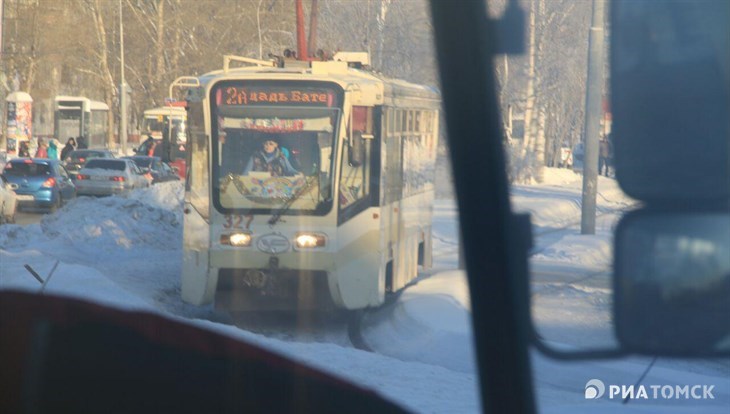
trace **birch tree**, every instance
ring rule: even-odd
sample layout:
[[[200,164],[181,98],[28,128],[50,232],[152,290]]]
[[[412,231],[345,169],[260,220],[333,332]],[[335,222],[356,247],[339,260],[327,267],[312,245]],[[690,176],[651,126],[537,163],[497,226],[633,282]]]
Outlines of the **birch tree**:
[[[87,62],[90,67],[79,69],[97,77],[102,90],[105,102],[109,108],[113,108],[117,95],[117,90],[115,77],[112,73],[109,62],[110,56],[109,44],[114,42],[108,38],[105,15],[111,15],[109,8],[110,3],[102,0],[83,0],[81,4],[90,17],[93,24],[94,42],[94,47],[89,50],[92,61]],[[115,146],[114,138],[115,124],[115,111],[110,110],[108,113],[108,123],[109,127],[107,137],[107,144],[110,148]]]

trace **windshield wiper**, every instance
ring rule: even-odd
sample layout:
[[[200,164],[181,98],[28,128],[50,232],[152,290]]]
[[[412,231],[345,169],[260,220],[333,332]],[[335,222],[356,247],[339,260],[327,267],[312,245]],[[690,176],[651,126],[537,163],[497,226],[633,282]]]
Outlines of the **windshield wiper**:
[[[319,177],[320,176],[316,175],[308,180],[305,177],[306,184],[290,197],[286,200],[280,209],[275,213],[272,216],[268,221],[268,224],[271,226],[275,225],[280,219],[283,214],[288,211],[292,204],[304,194],[311,189],[312,185],[315,181],[319,181]]]

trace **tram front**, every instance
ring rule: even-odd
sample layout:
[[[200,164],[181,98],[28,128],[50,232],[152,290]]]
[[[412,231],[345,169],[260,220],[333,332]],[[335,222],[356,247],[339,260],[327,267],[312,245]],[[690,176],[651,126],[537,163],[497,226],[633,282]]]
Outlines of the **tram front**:
[[[215,298],[216,306],[229,311],[325,309],[344,306],[335,281],[327,275],[335,269],[336,248],[333,239],[337,231],[337,210],[334,206],[336,158],[344,95],[343,88],[332,82],[281,80],[220,80],[205,91],[209,108],[191,106],[190,129],[190,171],[186,185],[185,243],[182,288],[183,299],[197,305],[209,303]]]

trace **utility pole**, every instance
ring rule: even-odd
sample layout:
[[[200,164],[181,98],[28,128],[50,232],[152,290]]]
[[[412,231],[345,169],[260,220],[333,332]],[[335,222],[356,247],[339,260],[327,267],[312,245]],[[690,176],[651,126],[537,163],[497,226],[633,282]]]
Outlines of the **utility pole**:
[[[297,37],[297,60],[308,60],[309,56],[307,49],[307,41],[305,37],[304,14],[302,0],[296,0],[295,4],[296,8]]]
[[[317,49],[316,41],[318,21],[318,0],[312,0],[311,5],[310,16],[310,20],[308,42],[308,53],[313,56],[317,55],[316,54]]]
[[[584,128],[584,139],[585,143],[582,198],[581,234],[595,234],[597,185],[600,123],[602,108],[602,93],[604,78],[604,11],[606,0],[593,0],[593,7],[592,20],[589,37],[588,66],[586,92]]]
[[[124,45],[122,4],[122,0],[119,0],[119,15],[120,37],[120,50],[121,72],[120,97],[120,121],[119,134],[122,154],[127,156],[127,86],[125,80]]]

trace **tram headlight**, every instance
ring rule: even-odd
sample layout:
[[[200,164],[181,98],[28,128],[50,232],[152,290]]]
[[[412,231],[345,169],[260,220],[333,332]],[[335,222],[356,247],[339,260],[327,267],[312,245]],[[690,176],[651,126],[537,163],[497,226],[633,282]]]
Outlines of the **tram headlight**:
[[[223,244],[232,246],[237,247],[246,247],[251,245],[252,238],[251,234],[247,233],[238,232],[238,233],[225,234],[221,235],[220,241],[222,245]]]
[[[316,233],[298,233],[295,237],[294,242],[295,246],[300,249],[312,248],[323,247],[326,245],[326,239],[325,235]]]

